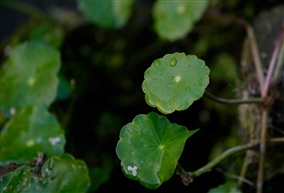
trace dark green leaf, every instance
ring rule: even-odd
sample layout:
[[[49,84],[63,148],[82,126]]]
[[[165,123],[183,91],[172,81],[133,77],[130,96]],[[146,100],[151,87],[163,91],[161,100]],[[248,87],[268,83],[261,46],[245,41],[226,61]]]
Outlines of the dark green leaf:
[[[145,94],[146,101],[150,106],[157,107],[162,113],[166,114],[174,112],[176,110],[184,110],[188,108],[194,101],[200,98],[203,94],[206,88],[209,83],[209,68],[205,65],[204,61],[199,59],[195,56],[187,55],[187,56],[183,53],[176,53],[172,54],[168,54],[161,58],[154,61],[151,66],[145,71],[143,85],[142,83],[142,88]]]
[[[186,139],[198,130],[188,131],[185,127],[170,123],[168,119],[164,116],[160,116],[155,113],[148,113],[150,114],[136,116],[132,122],[123,127],[120,133],[120,139],[116,148],[116,152],[121,162],[122,168],[126,176],[134,180],[139,180],[140,183],[146,187],[151,189],[159,187],[162,183],[170,178],[173,174],[177,164],[177,162],[182,152]]]
[[[42,168],[39,176],[35,175],[33,171],[35,168],[28,166],[22,166],[2,177],[0,183],[4,193],[16,192],[21,193],[31,193],[35,192],[48,193],[81,193],[86,192],[90,184],[90,180],[88,175],[88,171],[86,165],[83,161],[79,160],[75,160],[70,154],[65,154],[59,157],[52,157],[46,161]]]
[[[48,156],[55,155],[61,155],[64,151],[65,140],[63,132],[61,128],[54,115],[50,114],[45,108],[41,107],[36,107],[32,106],[23,109],[16,114],[5,126],[1,132],[0,138],[1,144],[1,153],[0,160],[12,160],[25,161],[33,159],[34,155],[38,152],[45,152]]]

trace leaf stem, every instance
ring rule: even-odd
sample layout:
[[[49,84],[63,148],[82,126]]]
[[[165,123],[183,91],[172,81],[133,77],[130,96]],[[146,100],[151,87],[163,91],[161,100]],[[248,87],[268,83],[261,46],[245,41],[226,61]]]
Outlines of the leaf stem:
[[[266,151],[266,138],[267,128],[268,110],[265,108],[263,108],[262,113],[261,134],[259,152],[259,159],[258,172],[257,181],[257,185],[256,190],[257,188],[257,193],[262,193],[263,191],[263,173],[264,163]]]
[[[270,60],[268,72],[266,77],[263,89],[261,94],[263,99],[265,99],[266,98],[269,87],[271,81],[272,75],[274,71],[276,64],[278,54],[279,56],[279,51],[281,47],[281,44],[283,39],[284,29],[284,25],[282,29],[282,30],[277,40],[277,42],[274,49],[271,60]]]
[[[247,32],[247,33],[249,44],[251,48],[252,55],[256,70],[257,76],[258,79],[260,92],[263,93],[264,83],[264,76],[262,66],[260,59],[257,43],[255,38],[254,31],[251,25],[247,22],[243,20],[240,20],[240,21],[244,26]]]
[[[254,148],[260,144],[262,143],[259,141],[257,142],[251,143],[243,145],[236,146],[226,150],[220,155],[208,163],[204,166],[196,170],[197,171],[189,172],[185,171],[180,164],[177,164],[177,169],[176,173],[182,178],[182,183],[183,181],[184,185],[187,185],[192,182],[194,178],[202,175],[210,171],[214,167],[222,161],[232,155],[246,150]],[[284,138],[274,138],[269,140],[270,143],[275,143],[279,142],[282,143],[284,142]]]
[[[193,172],[189,172],[189,176],[192,178],[200,176],[209,171],[214,167],[220,162],[226,158],[238,152],[241,152],[248,149],[255,147],[259,143],[255,143],[251,144],[248,144],[236,146],[227,150],[210,162],[204,166]]]
[[[244,99],[226,99],[217,97],[210,93],[206,91],[205,90],[204,96],[207,98],[219,103],[224,104],[240,104],[257,103],[261,103],[264,101],[260,98],[256,98]]]

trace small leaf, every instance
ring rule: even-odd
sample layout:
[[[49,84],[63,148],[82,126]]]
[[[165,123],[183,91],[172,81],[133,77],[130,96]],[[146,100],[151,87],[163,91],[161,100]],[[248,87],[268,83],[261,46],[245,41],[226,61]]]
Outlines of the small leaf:
[[[27,166],[22,166],[2,177],[0,183],[3,188],[3,193],[16,192],[22,193],[23,192],[35,192],[48,193],[52,192],[61,193],[73,192],[80,193],[86,192],[90,184],[90,179],[88,175],[88,171],[86,165],[83,161],[79,160],[75,160],[70,154],[65,154],[59,157],[52,157],[46,161],[41,170],[41,174],[38,176],[34,175],[34,168]]]
[[[218,186],[218,187],[210,189],[208,192],[209,193],[243,193],[238,189],[237,184],[236,184],[232,182],[227,182],[223,184]]]
[[[173,41],[184,37],[187,33],[191,31],[193,27],[195,22],[199,19],[207,7],[209,1],[205,0],[199,1],[195,0],[191,1],[173,1],[157,0],[154,6],[154,11],[153,9],[154,17],[154,25],[155,29],[159,36],[168,40]]]
[[[188,131],[185,127],[170,123],[168,119],[164,116],[160,116],[153,112],[146,115],[137,115],[132,122],[123,127],[120,133],[120,139],[116,148],[116,152],[121,162],[122,168],[126,176],[134,180],[139,180],[140,183],[146,187],[153,189],[159,187],[162,183],[170,178],[173,174],[177,164],[177,162],[182,152],[186,139],[196,132],[198,130]]]
[[[54,115],[50,114],[45,108],[41,107],[36,107],[32,106],[23,109],[19,112],[6,124],[1,132],[0,138],[1,144],[1,153],[0,160],[12,160],[25,161],[33,159],[34,155],[38,152],[45,152],[48,156],[55,155],[60,155],[64,152],[65,138],[62,130]]]
[[[126,23],[130,16],[131,12],[131,8],[133,1],[134,0],[126,0],[120,1],[114,0],[98,1],[82,0],[78,0],[79,2],[79,7],[82,11],[86,17],[86,18],[95,23],[99,26],[103,28],[118,28],[122,27]]]
[[[12,114],[11,111],[13,108],[16,112],[21,108],[31,105],[38,105],[49,106],[55,98],[58,84],[57,72],[58,72],[60,65],[60,56],[59,52],[46,44],[32,41],[34,42],[27,42],[19,45],[12,49],[10,53],[9,58],[0,70],[1,99],[1,103],[0,108],[3,114],[10,118]]]
[[[188,108],[194,101],[200,98],[203,94],[206,88],[209,83],[209,68],[205,65],[204,61],[199,59],[195,56],[187,55],[187,56],[183,53],[176,53],[172,54],[168,54],[161,58],[154,61],[151,66],[145,71],[143,84],[142,85],[143,92],[145,93],[145,100],[150,106],[157,107],[159,111],[165,114],[171,113],[177,110],[184,110]]]
[[[64,37],[63,29],[60,26],[50,22],[42,22],[35,25],[35,26],[30,32],[28,39],[31,40],[41,41],[46,43],[50,45],[55,48],[59,48],[61,45],[63,41]]]

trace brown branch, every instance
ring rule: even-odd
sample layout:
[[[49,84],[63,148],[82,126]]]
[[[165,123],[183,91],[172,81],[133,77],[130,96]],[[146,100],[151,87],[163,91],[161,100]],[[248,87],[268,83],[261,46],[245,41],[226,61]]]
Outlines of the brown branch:
[[[262,116],[261,118],[262,122],[261,129],[261,133],[259,154],[260,152],[259,159],[258,173],[257,180],[257,193],[262,193],[263,191],[263,173],[264,163],[266,151],[266,138],[267,128],[268,110],[265,108],[263,108],[262,112]]]
[[[253,60],[255,67],[259,84],[259,89],[261,93],[263,93],[264,83],[264,76],[262,66],[260,59],[257,43],[255,38],[254,31],[250,24],[244,20],[241,19],[240,18],[239,23],[244,26],[247,32],[248,39],[252,54]]]

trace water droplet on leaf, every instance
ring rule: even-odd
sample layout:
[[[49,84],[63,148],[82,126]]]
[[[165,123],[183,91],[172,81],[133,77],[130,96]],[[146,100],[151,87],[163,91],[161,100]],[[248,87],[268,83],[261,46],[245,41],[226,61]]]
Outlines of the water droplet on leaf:
[[[191,91],[191,87],[187,87],[186,90],[187,92]]]
[[[177,62],[176,58],[172,58],[170,62],[170,66],[174,67],[177,63]]]
[[[202,85],[203,79],[201,78],[197,81],[199,82],[199,86],[201,86]]]

